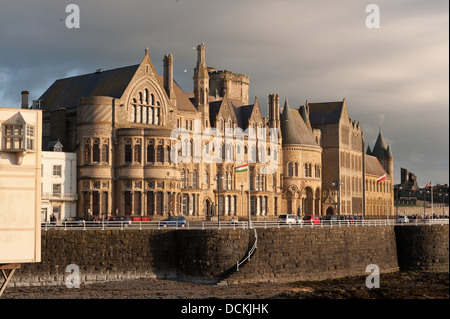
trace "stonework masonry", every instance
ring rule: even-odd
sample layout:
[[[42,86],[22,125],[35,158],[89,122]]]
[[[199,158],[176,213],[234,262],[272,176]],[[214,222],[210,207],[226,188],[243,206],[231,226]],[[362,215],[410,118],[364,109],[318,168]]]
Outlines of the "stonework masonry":
[[[81,283],[87,283],[128,279],[149,278],[174,279],[207,283],[224,282],[228,284],[263,281],[268,282],[280,282],[318,280],[366,274],[366,265],[375,264],[380,268],[380,274],[406,269],[422,271],[449,271],[449,225],[425,226],[389,226],[314,228],[290,229],[286,228],[257,229],[258,241],[256,252],[248,262],[235,271],[236,263],[244,257],[255,240],[253,230],[243,229],[201,230],[126,230],[42,231],[42,263],[25,264],[17,271],[10,284],[17,286],[40,285],[65,285],[65,280],[70,273],[65,271],[67,266],[73,264],[78,265]]]

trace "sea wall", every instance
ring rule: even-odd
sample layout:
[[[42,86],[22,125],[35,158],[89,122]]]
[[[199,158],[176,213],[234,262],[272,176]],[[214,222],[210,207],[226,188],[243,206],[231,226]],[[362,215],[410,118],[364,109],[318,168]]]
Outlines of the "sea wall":
[[[287,228],[257,229],[257,248],[250,260],[235,271],[237,262],[243,259],[256,240],[253,229],[189,230],[166,229],[162,230],[61,230],[42,231],[42,262],[34,264],[24,264],[15,273],[10,283],[15,286],[38,285],[65,285],[67,277],[72,275],[75,267],[82,283],[142,278],[176,279],[208,283],[220,282],[227,284],[262,281],[281,282],[304,280],[316,280],[366,274],[366,267],[370,264],[378,265],[381,274],[404,269],[411,269],[429,271],[448,271],[449,248],[448,241],[449,225],[401,226]]]

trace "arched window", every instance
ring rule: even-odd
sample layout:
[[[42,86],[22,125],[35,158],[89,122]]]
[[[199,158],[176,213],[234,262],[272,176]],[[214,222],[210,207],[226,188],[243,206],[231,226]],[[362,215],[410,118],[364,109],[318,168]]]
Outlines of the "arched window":
[[[144,96],[145,104],[147,104],[148,106],[149,102],[149,98],[148,89],[145,89],[144,92]]]
[[[132,161],[132,154],[131,141],[129,142],[127,142],[125,146],[125,153],[124,151],[125,159],[125,163],[131,163]]]
[[[298,176],[298,163],[296,162],[294,166],[294,173],[297,178]]]
[[[197,170],[194,169],[192,177],[193,188],[198,188],[197,177]]]
[[[256,147],[257,146],[253,145],[251,147],[251,155],[250,153],[251,159],[250,158],[249,162],[256,163],[257,156],[256,151]]]
[[[103,144],[102,147],[102,161],[108,163],[109,161],[109,149],[108,144]]]
[[[293,165],[290,161],[288,164],[288,176],[291,177],[293,176]]]
[[[136,113],[137,105],[133,105],[131,109],[131,121],[134,122],[136,121]]]
[[[98,138],[95,138],[94,141],[93,146],[93,150],[92,161],[95,163],[99,163],[100,161],[100,143]]]
[[[163,147],[162,145],[158,145],[157,147],[156,158],[156,162],[158,162],[162,163],[163,161]]]
[[[90,142],[88,138],[85,143],[85,164],[90,164],[91,160],[91,151]]]
[[[153,144],[148,144],[147,147],[147,162],[151,162],[151,163],[155,162],[155,152]]]
[[[181,177],[180,175],[181,183],[181,188],[186,188],[185,177],[185,171],[183,168],[181,171]]]
[[[158,125],[162,125],[161,117],[162,115],[159,101],[155,101],[155,97],[154,94],[150,94],[147,88],[142,92],[138,92],[138,98],[133,99],[130,113],[130,118],[131,122],[147,124]]]
[[[228,143],[226,146],[226,158],[224,159],[232,161],[233,159],[233,154],[232,149],[233,151],[232,143]]]
[[[207,170],[205,170],[204,173],[204,184],[208,189],[209,187],[209,174]]]
[[[141,149],[140,140],[136,140],[135,142],[134,149],[134,162],[141,163]]]

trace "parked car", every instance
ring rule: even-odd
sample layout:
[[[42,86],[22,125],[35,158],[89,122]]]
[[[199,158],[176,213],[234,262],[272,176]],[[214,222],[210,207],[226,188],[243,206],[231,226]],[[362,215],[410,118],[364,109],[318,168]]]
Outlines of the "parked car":
[[[108,219],[108,226],[123,226],[127,227],[131,225],[132,221],[131,221],[130,217],[126,216],[115,216]]]
[[[283,214],[279,216],[278,221],[281,224],[294,224],[298,223],[299,220],[296,215],[292,214]]]
[[[409,220],[407,216],[399,216],[397,219],[397,223],[409,223]]]
[[[320,224],[321,222],[319,217],[314,215],[308,215],[303,218],[303,222],[306,224]]]
[[[337,216],[327,215],[328,216],[324,216],[322,219],[323,224],[330,225],[337,224],[338,222]]]
[[[186,225],[186,221],[185,217],[181,216],[172,216],[161,222],[161,226],[166,227],[170,226],[185,227]]]
[[[68,226],[72,227],[75,226],[84,226],[85,222],[85,220],[81,218],[77,217],[69,217],[64,220],[65,225]]]

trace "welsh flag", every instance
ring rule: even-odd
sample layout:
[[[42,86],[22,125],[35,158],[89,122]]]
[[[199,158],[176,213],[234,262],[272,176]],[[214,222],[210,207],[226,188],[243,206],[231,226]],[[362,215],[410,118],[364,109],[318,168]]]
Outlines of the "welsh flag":
[[[246,164],[235,168],[235,172],[237,173],[240,172],[244,172],[248,170],[248,164]]]
[[[378,183],[386,179],[386,174],[384,174],[384,175],[380,177],[377,179],[377,183]]]
[[[430,187],[432,185],[431,182],[429,184],[425,185],[425,188]]]

